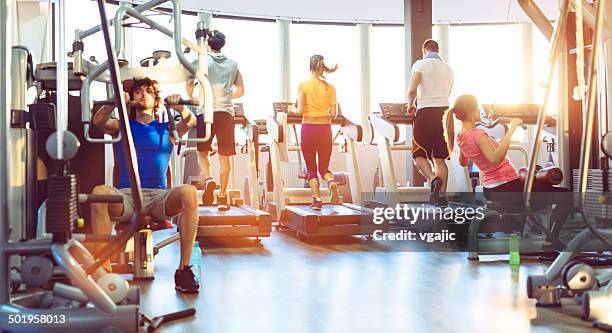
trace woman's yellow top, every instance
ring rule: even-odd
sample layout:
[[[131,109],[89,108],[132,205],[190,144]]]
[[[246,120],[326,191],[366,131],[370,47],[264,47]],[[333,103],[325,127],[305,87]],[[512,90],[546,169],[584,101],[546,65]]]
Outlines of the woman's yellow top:
[[[329,115],[330,107],[336,103],[336,91],[334,86],[321,79],[311,79],[301,83],[299,86],[304,95],[304,100],[300,102],[303,103],[302,108],[304,117],[324,117]]]

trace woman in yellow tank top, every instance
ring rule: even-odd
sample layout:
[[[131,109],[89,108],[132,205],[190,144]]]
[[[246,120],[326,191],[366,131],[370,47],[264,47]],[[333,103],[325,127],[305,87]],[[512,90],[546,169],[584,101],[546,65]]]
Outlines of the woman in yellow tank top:
[[[311,79],[303,82],[299,85],[297,112],[303,116],[301,131],[301,148],[308,172],[308,182],[312,190],[313,200],[311,207],[318,210],[322,208],[319,179],[317,173],[325,180],[331,194],[331,203],[337,203],[339,199],[337,185],[334,181],[332,172],[328,169],[333,145],[332,139],[331,121],[337,117],[336,91],[334,86],[325,81],[324,73],[333,73],[339,66],[327,67],[322,55],[315,55],[310,58]]]

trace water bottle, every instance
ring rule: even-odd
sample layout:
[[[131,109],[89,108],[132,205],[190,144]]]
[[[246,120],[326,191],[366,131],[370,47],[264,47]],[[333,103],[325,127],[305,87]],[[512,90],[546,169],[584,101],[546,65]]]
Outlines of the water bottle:
[[[198,241],[196,241],[190,257],[190,265],[192,266],[192,270],[198,283],[201,284],[201,269],[202,253]]]
[[[510,265],[519,265],[520,263],[520,240],[517,234],[512,234],[510,239],[509,246],[509,261]]]

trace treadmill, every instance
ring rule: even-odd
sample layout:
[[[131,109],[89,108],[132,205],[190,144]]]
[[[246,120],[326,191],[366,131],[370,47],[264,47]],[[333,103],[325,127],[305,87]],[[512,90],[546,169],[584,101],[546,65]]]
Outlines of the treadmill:
[[[245,204],[245,200],[240,195],[240,191],[236,189],[234,173],[235,167],[232,158],[232,173],[230,177],[230,184],[235,189],[228,189],[228,197],[231,208],[227,211],[219,211],[216,206],[199,206],[199,223],[197,237],[255,237],[259,243],[261,237],[269,237],[271,233],[272,218],[270,214],[260,209],[259,193],[257,189],[258,183],[258,149],[259,133],[257,124],[249,119],[244,112],[244,107],[242,103],[235,103],[234,108],[234,116],[235,126],[246,135],[246,143],[240,147],[240,152],[248,155],[248,188],[255,189],[243,194],[248,196],[249,205]],[[196,154],[196,148],[189,148],[180,154],[180,160],[183,164],[187,154]],[[200,199],[203,191],[198,190]],[[179,169],[184,170],[184,167]]]
[[[274,116],[270,116],[266,123],[271,140],[270,151],[273,180],[273,200],[267,203],[267,209],[273,216],[274,220],[278,222],[277,229],[286,228],[293,230],[297,233],[298,238],[305,238],[313,236],[342,236],[365,235],[370,240],[374,231],[379,230],[388,231],[388,222],[378,225],[373,223],[373,214],[371,209],[362,206],[360,178],[356,152],[356,143],[362,141],[363,133],[361,126],[354,123],[342,115],[339,106],[338,111],[339,115],[331,124],[342,126],[340,131],[347,144],[343,145],[349,167],[348,180],[350,191],[351,203],[343,202],[344,196],[341,197],[341,204],[329,204],[329,191],[326,187],[321,189],[324,204],[322,210],[315,210],[310,207],[312,197],[310,188],[284,188],[281,170],[281,149],[298,152],[302,151],[296,137],[295,144],[289,145],[287,132],[277,120],[277,114],[282,113],[287,116],[287,128],[291,127],[295,130],[297,126],[301,126],[302,116],[288,113],[287,109],[292,103],[273,103],[274,111]],[[347,185],[345,180],[339,185]]]
[[[373,200],[369,200],[367,205],[371,207],[392,206],[404,202],[418,203],[425,202],[429,202],[430,189],[426,187],[419,187],[399,186],[395,172],[392,151],[412,151],[412,144],[407,142],[399,142],[400,138],[400,126],[412,126],[414,118],[414,114],[409,114],[405,104],[401,103],[380,103],[381,113],[373,113],[369,115],[370,124],[372,132],[372,143],[376,145],[378,149],[380,162],[380,173],[379,186],[376,187]]]

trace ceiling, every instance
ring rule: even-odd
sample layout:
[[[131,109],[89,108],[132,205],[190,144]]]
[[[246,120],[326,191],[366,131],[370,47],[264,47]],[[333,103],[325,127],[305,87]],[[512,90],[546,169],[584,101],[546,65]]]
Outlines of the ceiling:
[[[189,0],[182,0],[183,9],[197,11],[209,11],[220,14],[265,18],[291,18],[295,20],[314,21],[360,22],[403,23],[403,14],[404,0],[307,0]],[[490,23],[528,21],[527,17],[523,13],[516,0],[433,0],[433,23]],[[559,0],[534,0],[551,20],[557,20]]]

